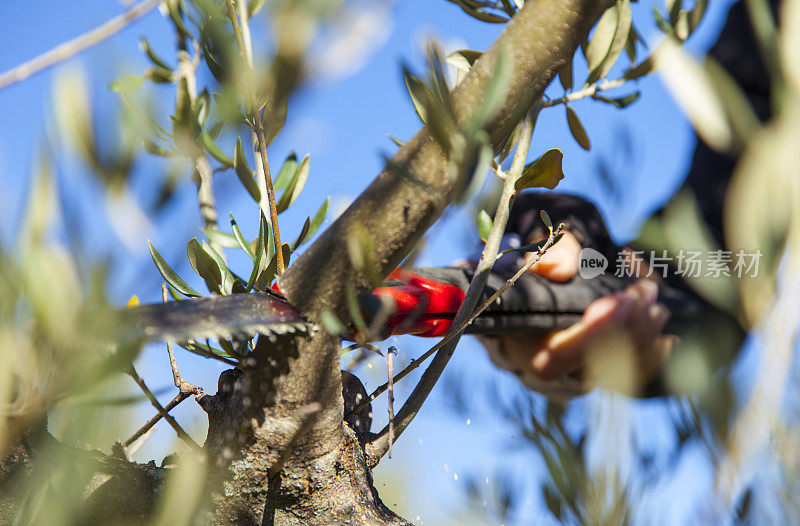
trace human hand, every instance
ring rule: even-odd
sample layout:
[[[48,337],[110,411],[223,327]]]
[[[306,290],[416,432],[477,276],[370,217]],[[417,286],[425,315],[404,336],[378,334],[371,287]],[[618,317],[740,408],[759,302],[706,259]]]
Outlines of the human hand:
[[[656,376],[671,351],[675,337],[660,334],[669,317],[667,309],[657,302],[658,285],[650,279],[641,279],[623,291],[599,298],[589,305],[579,322],[568,328],[545,335],[513,335],[501,337],[494,345],[487,345],[495,362],[500,366],[517,372],[531,388],[550,394],[570,396],[584,392],[598,384],[634,394]],[[563,238],[556,244],[529,270],[553,281],[568,281],[578,272],[580,244],[573,234],[566,232]]]

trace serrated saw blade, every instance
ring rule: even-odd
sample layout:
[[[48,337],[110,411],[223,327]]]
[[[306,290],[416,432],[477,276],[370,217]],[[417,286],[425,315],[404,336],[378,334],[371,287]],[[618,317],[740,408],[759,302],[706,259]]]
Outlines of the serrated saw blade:
[[[189,340],[247,338],[252,337],[259,333],[272,338],[278,335],[297,332],[307,332],[316,330],[316,326],[307,321],[292,305],[277,295],[260,293],[236,294],[137,306],[125,310],[124,315],[143,337],[148,341],[185,341]]]

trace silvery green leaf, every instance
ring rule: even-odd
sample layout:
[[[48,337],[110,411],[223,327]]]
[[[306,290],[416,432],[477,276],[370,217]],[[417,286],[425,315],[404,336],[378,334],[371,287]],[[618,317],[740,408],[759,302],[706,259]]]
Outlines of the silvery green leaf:
[[[330,197],[327,197],[317,212],[311,220],[309,230],[306,237],[306,240],[311,238],[316,232],[322,224],[325,219],[329,205],[330,201]]]
[[[159,272],[168,284],[180,293],[190,297],[201,297],[202,295],[190,286],[183,280],[178,275],[166,262],[160,254],[148,240],[148,246],[153,260]]]
[[[588,151],[592,147],[588,136],[576,113],[570,107],[565,105],[566,115],[570,132],[578,144],[584,149]]]
[[[110,89],[118,93],[129,93],[140,89],[145,79],[140,75],[130,74],[119,78],[108,85]]]
[[[255,286],[259,273],[263,270],[265,255],[265,227],[266,221],[262,214],[261,214],[259,234],[256,240],[256,246],[254,252],[254,264],[246,288],[248,292]]]
[[[258,13],[262,9],[265,4],[266,0],[249,0],[247,6],[247,17],[251,17]]]
[[[619,9],[617,3],[615,5],[607,9],[601,17],[593,33],[584,50],[584,55],[586,59],[589,72],[593,71],[599,67],[608,54],[615,36],[619,22]]]
[[[240,181],[255,202],[260,202],[260,191],[253,173],[249,167],[244,152],[241,139],[237,138],[233,163],[234,169]]]
[[[605,56],[597,63],[596,67],[592,68],[585,84],[589,85],[606,76],[611,69],[626,45],[631,27],[632,17],[630,0],[619,0],[616,5],[616,25],[614,34],[612,39],[608,46]]]
[[[297,165],[296,154],[293,152],[288,155],[281,168],[278,174],[274,179],[273,186],[274,191],[277,192],[286,188],[292,180],[297,170]]]
[[[293,178],[279,200],[276,206],[277,213],[281,213],[290,207],[296,200],[303,188],[308,177],[310,161],[307,154],[298,166]]]
[[[201,228],[201,229],[210,241],[216,243],[225,248],[237,248],[239,245],[234,235],[222,232],[218,230],[210,228]]]
[[[202,133],[203,144],[206,150],[212,157],[227,167],[232,167],[234,164],[233,160],[223,152],[211,137],[205,129]]]
[[[722,151],[728,151],[733,143],[733,131],[730,126],[723,103],[713,84],[709,75],[697,61],[684,52],[674,40],[666,39],[659,48],[655,57],[667,87],[695,127],[700,137],[712,148]]]
[[[546,226],[551,230],[553,229],[553,225],[549,215],[544,209],[540,209],[540,217],[545,225]]]
[[[428,87],[422,80],[406,71],[404,73],[405,83],[412,100],[416,112],[422,122],[426,124],[427,120],[426,101],[435,99],[433,94]]]
[[[187,245],[187,255],[191,265],[195,271],[206,283],[210,292],[223,293],[222,282],[223,282],[222,273],[216,262],[203,248],[196,238],[192,238]]]
[[[140,42],[140,49],[145,52],[153,64],[160,67],[168,70],[171,69],[169,65],[158,56],[154,51],[146,38],[141,37]]]
[[[251,259],[255,260],[255,255],[249,243],[245,239],[240,230],[232,214],[230,214],[230,220],[235,239],[240,247]]]

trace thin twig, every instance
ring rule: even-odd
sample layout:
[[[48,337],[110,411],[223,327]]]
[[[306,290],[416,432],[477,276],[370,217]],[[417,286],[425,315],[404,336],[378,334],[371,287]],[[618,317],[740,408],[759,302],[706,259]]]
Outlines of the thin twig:
[[[265,218],[272,220],[272,214],[270,210],[276,207],[271,207],[268,195],[268,191],[267,176],[270,172],[268,162],[263,162],[264,158],[261,157],[260,143],[255,128],[251,128],[251,150],[256,160],[255,164],[256,180],[259,190],[259,207]],[[249,21],[246,2],[238,2],[236,5],[238,13],[238,21],[242,36],[242,42],[245,50],[244,54],[246,63],[251,72],[254,67],[254,63],[252,51],[251,34],[249,26]],[[278,235],[273,234],[273,242],[276,239],[280,240],[279,232]],[[265,267],[269,262],[264,262]],[[274,203],[274,191],[273,193],[273,205]]]
[[[302,435],[306,428],[310,425],[313,416],[320,411],[322,407],[319,402],[314,402],[303,407],[298,410],[298,415],[300,422],[297,429],[285,447],[281,451],[278,457],[268,471],[268,478],[272,479],[278,474],[285,463],[289,458],[296,443]]]
[[[149,439],[154,433],[158,427],[158,425],[154,425],[145,432],[142,436],[137,439],[127,448],[127,452],[131,457],[136,454],[139,450]]]
[[[68,59],[84,50],[97,44],[115,34],[159,4],[161,0],[145,0],[96,28],[73,39],[63,43],[40,55],[5,72],[0,75],[0,89],[24,80],[60,62]]]
[[[198,397],[203,394],[203,389],[183,380],[180,374],[175,357],[174,349],[171,342],[167,342],[167,349],[175,386],[179,389],[180,393],[193,394]],[[162,302],[166,303],[168,299],[168,295],[166,282],[162,282]]]
[[[267,215],[264,209],[263,196],[265,189],[267,196],[272,227],[273,239],[276,249],[278,275],[282,274],[285,270],[278,224],[277,210],[266,148],[266,138],[258,102],[253,84],[252,75],[253,71],[252,58],[248,56],[248,48],[244,42],[243,33],[232,0],[226,0],[226,2],[237,43],[238,50],[243,63],[247,68],[246,88],[248,95],[253,116],[253,127],[257,140],[261,167],[264,175],[263,181],[259,180],[259,187],[263,183],[264,189],[260,188],[262,195],[260,206],[263,213]],[[241,23],[246,23],[246,12]]]
[[[580,90],[563,96],[557,99],[545,100],[540,103],[542,107],[551,107],[560,104],[564,104],[585,98],[594,96],[596,93],[616,88],[625,84],[630,79],[620,78],[615,80],[606,80],[598,84],[596,83]]]
[[[178,437],[194,449],[199,450],[203,450],[186,432],[169,413],[169,411],[191,395],[187,393],[180,393],[165,407],[161,405],[131,364],[127,373],[141,389],[159,413],[152,418],[127,440],[123,444],[124,448],[128,446],[134,441],[141,436],[163,417],[175,431]]]
[[[396,354],[396,349],[393,345],[388,348],[386,359],[387,357],[388,395],[388,411],[389,415],[388,430],[388,438],[389,442],[388,447],[388,458],[391,458],[393,440],[394,438],[394,413],[393,406],[394,400],[393,387],[393,383],[392,379],[393,375],[393,355]]]
[[[487,283],[490,271],[495,262],[508,219],[512,200],[516,192],[515,184],[523,172],[532,137],[535,117],[538,113],[538,105],[531,114],[524,119],[522,131],[512,165],[504,184],[489,236],[466,295],[456,315],[451,329],[446,337],[433,348],[439,348],[434,359],[398,413],[392,424],[394,436],[399,437],[414,418],[436,383],[453,353],[461,335],[466,327],[501,294],[511,286],[508,282],[478,309],[474,310]],[[375,464],[389,449],[389,424],[366,446],[370,463]],[[556,242],[552,232],[545,247]],[[547,248],[542,248],[535,259],[541,256]],[[518,279],[523,273],[519,273],[514,277]]]

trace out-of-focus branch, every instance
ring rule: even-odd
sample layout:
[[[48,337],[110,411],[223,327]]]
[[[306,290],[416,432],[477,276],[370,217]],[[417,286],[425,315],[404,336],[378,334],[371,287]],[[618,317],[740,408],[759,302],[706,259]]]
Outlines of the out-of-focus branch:
[[[208,229],[218,230],[218,216],[213,185],[213,170],[206,154],[202,152],[195,155],[192,161],[193,179],[197,187],[197,198],[204,227]],[[193,108],[196,101],[197,92],[196,73],[200,58],[199,46],[195,42],[194,49],[194,57],[190,56],[182,43],[178,52],[178,63],[176,85],[180,91],[181,84],[185,82],[190,104]],[[225,261],[225,254],[221,245],[212,240],[208,240],[211,246]]]
[[[123,13],[113,18],[100,26],[73,39],[63,43],[40,55],[1,74],[0,75],[0,89],[24,80],[41,71],[70,58],[86,49],[95,45],[112,36],[159,4],[162,0],[144,0]]]

